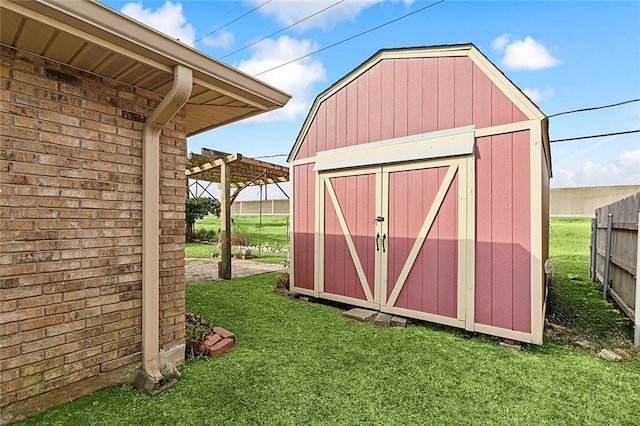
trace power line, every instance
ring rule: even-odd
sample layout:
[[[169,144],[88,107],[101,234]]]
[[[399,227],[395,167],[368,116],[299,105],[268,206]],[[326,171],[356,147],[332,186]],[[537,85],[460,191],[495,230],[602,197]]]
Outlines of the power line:
[[[255,157],[252,157],[256,159],[266,158],[283,157],[285,157],[289,155],[287,154],[276,154],[272,155],[268,155]]]
[[[640,101],[640,98],[638,98],[607,105],[592,107],[579,109],[567,111],[556,113],[548,116],[548,118],[554,117],[567,114],[583,112],[602,109],[619,106],[626,104]]]
[[[226,58],[245,49],[263,41],[288,29],[313,17],[325,11],[338,5],[339,4],[344,2],[346,0],[341,0],[335,3],[334,3],[329,6],[302,19],[290,25],[268,35],[241,48],[221,57],[220,59]]]
[[[252,9],[235,19],[231,21],[226,24],[219,27],[213,31],[206,34],[193,42],[195,43],[213,34],[227,26],[228,26],[236,22],[242,18],[259,9],[272,1],[273,0],[268,0]]]
[[[206,28],[220,20],[231,13],[232,12],[239,8],[240,8],[241,5],[239,4],[237,5],[220,16],[214,20],[202,26],[202,29]],[[195,41],[194,42],[194,43],[200,40],[205,37],[203,37],[199,39]]]
[[[551,139],[550,143],[570,141],[587,139],[605,137],[609,136],[613,136],[627,134],[636,133],[640,132],[640,129],[635,129],[637,130],[633,130],[618,132],[603,134],[591,135],[583,136],[568,138],[552,140]]]
[[[390,21],[388,21],[375,27],[369,29],[337,42],[320,49],[284,63],[263,71],[253,75],[258,76],[282,67],[313,55],[349,41],[376,30],[401,20],[415,14],[430,8],[444,2],[446,0],[440,0],[435,2],[414,11],[401,16]]]

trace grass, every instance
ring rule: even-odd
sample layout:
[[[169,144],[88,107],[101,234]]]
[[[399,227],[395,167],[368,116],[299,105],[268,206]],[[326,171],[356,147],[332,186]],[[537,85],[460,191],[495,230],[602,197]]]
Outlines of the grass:
[[[551,259],[554,265],[553,274],[553,284],[550,289],[547,307],[547,320],[567,328],[558,336],[567,342],[581,340],[588,340],[601,347],[630,348],[630,341],[632,334],[631,323],[615,306],[603,300],[601,296],[601,286],[591,281],[589,273],[590,218],[552,218],[550,232]]]
[[[251,245],[259,246],[262,245],[274,248],[290,248],[287,239],[287,216],[262,216],[262,226],[260,226],[260,216],[235,216],[232,231],[244,234],[248,237]],[[187,243],[185,249],[185,257],[190,258],[210,258],[212,253],[219,253],[220,251],[215,245],[196,243]],[[282,263],[287,257],[286,253],[261,252],[253,250],[252,254],[255,258],[255,260],[267,263]],[[210,229],[217,232],[220,227],[220,218],[213,216],[208,216],[196,222],[196,230],[205,229]],[[232,254],[240,253],[240,249],[232,249]]]
[[[260,226],[260,216],[234,216],[233,219],[232,231],[246,235],[249,239],[252,246],[264,245],[275,248],[288,248],[287,235],[287,224],[288,216],[262,216],[262,226]],[[215,216],[208,216],[196,221],[196,230],[203,229],[212,229],[217,232],[220,227],[220,219]]]
[[[92,394],[47,412],[24,423],[55,425],[127,425],[268,424],[280,425],[319,424],[362,425],[430,425],[523,424],[548,425],[599,424],[626,425],[637,424],[637,414],[640,403],[640,360],[638,356],[627,362],[613,363],[600,359],[592,352],[574,348],[560,338],[547,339],[543,347],[529,346],[522,352],[510,352],[488,337],[465,338],[460,330],[421,323],[402,329],[380,328],[343,319],[337,307],[301,302],[274,294],[272,288],[276,273],[188,287],[186,292],[187,310],[235,332],[239,338],[235,348],[221,357],[190,362],[182,369],[183,376],[171,389],[154,397],[144,395],[125,385]],[[614,312],[601,313],[610,307],[591,301],[598,288],[583,277],[584,269],[580,261],[585,249],[582,243],[564,242],[583,232],[581,221],[552,221],[553,257],[556,269],[554,315],[565,316],[580,325],[579,330],[608,338],[602,328],[586,317],[592,314],[614,326],[621,325]],[[583,313],[583,303],[570,310],[561,302],[589,300]],[[576,283],[581,291],[570,291]],[[582,280],[569,279],[578,274]]]
[[[212,253],[221,253],[220,249],[213,245],[198,243],[186,243],[185,250],[185,258],[210,258]],[[287,257],[287,253],[275,252],[271,252],[263,251],[263,252],[252,250],[251,255],[255,257],[251,259],[266,263],[283,263]],[[241,249],[232,248],[232,254],[237,254],[241,253]]]

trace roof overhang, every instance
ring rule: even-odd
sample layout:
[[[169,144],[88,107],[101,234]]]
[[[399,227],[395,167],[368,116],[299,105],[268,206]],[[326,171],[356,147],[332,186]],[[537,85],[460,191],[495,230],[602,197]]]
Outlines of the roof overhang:
[[[288,102],[291,96],[232,67],[222,63],[190,47],[93,0],[0,0],[0,43],[4,45],[132,86],[150,91],[163,96],[169,91],[173,82],[173,68],[178,64],[192,69],[194,83],[191,95],[187,103],[186,134],[190,136],[226,124],[282,107]]]
[[[322,102],[323,102],[381,61],[387,59],[466,56],[470,58],[505,94],[523,113],[530,120],[540,120],[543,124],[543,136],[549,171],[551,171],[550,152],[548,137],[548,130],[547,117],[514,83],[471,43],[461,44],[432,46],[382,49],[317,96],[305,120],[294,145],[287,159],[288,162],[292,162],[296,155]]]

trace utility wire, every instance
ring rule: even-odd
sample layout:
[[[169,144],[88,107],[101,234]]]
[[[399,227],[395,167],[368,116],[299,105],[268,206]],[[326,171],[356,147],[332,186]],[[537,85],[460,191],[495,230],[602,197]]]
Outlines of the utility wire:
[[[237,5],[220,16],[214,20],[205,25],[202,26],[202,30],[203,29],[212,25],[240,7],[241,5],[239,4]],[[205,37],[203,37],[199,39],[195,41],[194,42],[194,43],[200,40]]]
[[[224,59],[247,48],[252,46],[263,41],[288,29],[313,17],[325,11],[338,5],[339,4],[344,2],[346,0],[341,0],[328,6],[323,9],[308,16],[290,25],[268,35],[241,48],[221,57],[220,59]]]
[[[640,129],[635,129],[637,130],[633,130],[618,132],[603,134],[591,135],[583,136],[568,138],[552,140],[551,139],[550,143],[570,141],[587,139],[604,137],[609,136],[613,136],[627,134],[636,133],[640,132]]]
[[[589,111],[603,109],[607,108],[614,107],[626,104],[640,101],[640,97],[636,99],[632,99],[612,104],[600,106],[585,108],[567,111],[556,113],[548,116],[548,118],[554,117],[562,115],[576,113]]]
[[[231,21],[226,24],[219,27],[213,31],[206,34],[193,42],[195,43],[203,39],[232,24],[236,22],[242,18],[259,9],[272,1],[273,0],[268,0],[252,9],[235,19]]]
[[[275,154],[273,155],[269,155],[254,157],[253,158],[257,159],[266,158],[283,157],[288,156],[288,154]]]
[[[273,67],[253,75],[258,76],[282,67],[313,55],[349,41],[376,30],[384,27],[432,7],[444,2],[446,0],[439,0],[421,8],[379,25],[364,31],[342,40],[297,58]]]

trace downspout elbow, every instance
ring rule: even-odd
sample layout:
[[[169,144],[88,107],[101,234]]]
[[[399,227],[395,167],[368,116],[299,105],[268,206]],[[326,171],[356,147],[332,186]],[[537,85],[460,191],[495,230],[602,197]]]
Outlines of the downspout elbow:
[[[170,90],[148,119],[143,130],[142,140],[143,148],[143,161],[142,182],[143,186],[142,260],[142,374],[136,378],[136,385],[144,391],[151,392],[158,389],[162,376],[159,363],[159,288],[160,280],[159,253],[160,249],[159,240],[160,170],[160,134],[162,130],[185,104],[190,97],[193,83],[192,69],[177,64],[174,68],[174,81]]]

